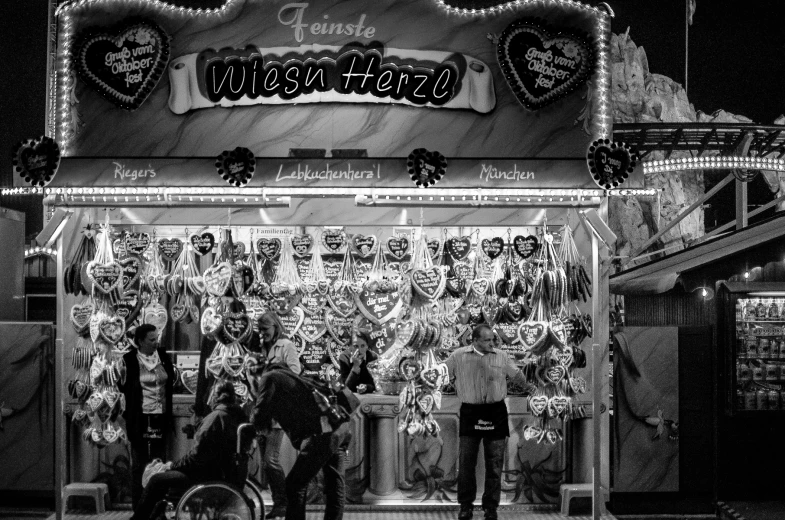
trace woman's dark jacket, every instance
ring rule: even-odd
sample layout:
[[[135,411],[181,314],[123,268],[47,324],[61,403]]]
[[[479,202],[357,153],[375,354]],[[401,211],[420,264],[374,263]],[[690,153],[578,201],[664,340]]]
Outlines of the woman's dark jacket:
[[[366,356],[360,366],[360,370],[359,374],[352,371],[353,363],[351,360],[351,355],[347,349],[343,351],[339,357],[339,366],[341,379],[345,386],[353,392],[357,392],[357,386],[360,384],[366,384],[366,393],[373,393],[376,387],[374,380],[367,367],[368,363],[378,359],[378,355],[370,349],[366,351]]]
[[[126,431],[131,444],[142,443],[142,434],[146,426],[142,418],[142,405],[143,395],[140,380],[140,366],[137,356],[137,349],[133,348],[123,356],[126,368],[126,376],[125,383],[120,387],[125,396],[126,406],[123,416],[126,422]],[[165,388],[164,435],[168,434],[173,427],[173,405],[172,400],[175,376],[174,369],[171,359],[164,349],[160,348],[157,351],[162,364],[168,377]]]

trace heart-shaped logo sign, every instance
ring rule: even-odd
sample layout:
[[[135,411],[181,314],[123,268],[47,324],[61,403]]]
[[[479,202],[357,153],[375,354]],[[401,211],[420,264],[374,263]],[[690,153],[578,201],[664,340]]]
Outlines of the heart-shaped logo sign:
[[[302,235],[296,235],[291,237],[291,242],[293,249],[294,254],[299,257],[302,257],[309,253],[313,245],[313,237],[309,234]]]
[[[215,244],[215,238],[213,234],[206,232],[200,235],[194,234],[189,237],[189,240],[196,254],[203,256],[211,252]]]
[[[541,415],[546,408],[548,403],[548,398],[544,395],[533,395],[528,398],[529,403],[529,407],[533,415],[537,416]]]
[[[439,298],[444,290],[446,279],[442,271],[439,267],[434,267],[427,269],[417,269],[412,271],[411,276],[411,283],[413,288],[417,293],[426,298],[431,300]]]
[[[147,250],[151,242],[150,234],[146,233],[141,232],[137,233],[126,233],[124,239],[126,253],[134,255],[140,256]]]
[[[587,161],[590,173],[598,186],[605,189],[615,188],[622,184],[627,177],[633,172],[638,160],[638,155],[628,144],[621,142],[612,142],[607,139],[601,139],[593,142],[588,149]]]
[[[280,239],[276,238],[259,238],[256,243],[257,249],[262,256],[269,260],[274,260],[279,256],[282,245]]]
[[[429,151],[424,148],[419,148],[412,151],[407,158],[407,170],[412,180],[419,187],[427,187],[435,184],[446,174],[447,161],[444,155],[436,151]]]
[[[286,334],[291,339],[299,330],[304,321],[305,315],[304,311],[300,307],[295,307],[284,313],[277,313],[280,320],[284,327]]]
[[[183,244],[181,240],[176,238],[169,239],[165,238],[158,241],[158,250],[163,260],[170,262],[175,261],[179,256],[183,248]]]
[[[120,264],[116,262],[111,262],[104,264],[98,264],[93,261],[88,263],[87,272],[88,276],[93,283],[94,287],[105,294],[109,293],[118,287],[122,282],[123,270]]]
[[[224,336],[228,340],[227,343],[242,342],[249,337],[253,329],[251,320],[245,313],[228,313],[223,316],[223,321],[222,323]]]
[[[308,343],[314,343],[327,332],[327,328],[323,316],[319,315],[306,315],[303,320],[302,324],[297,333]]]
[[[435,238],[427,241],[427,246],[430,256],[432,260],[436,260],[440,256],[442,252],[443,244],[441,240]]]
[[[52,138],[44,136],[34,139],[28,139],[16,145],[12,152],[12,164],[15,173],[33,186],[42,187],[46,186],[56,174],[60,164],[61,154],[59,146]]]
[[[181,370],[180,377],[181,382],[183,386],[189,393],[194,394],[196,393],[198,377],[198,370],[187,369]]]
[[[141,106],[157,84],[167,65],[169,57],[169,36],[159,27],[150,21],[142,20],[101,32],[88,29],[81,34],[75,46],[74,62],[77,73],[82,80],[118,106],[128,110],[133,110]]]
[[[207,293],[213,296],[224,296],[232,279],[232,269],[229,263],[225,262],[221,262],[210,267],[204,272],[203,277],[204,282]]]
[[[492,260],[500,256],[504,249],[504,240],[499,237],[494,237],[490,239],[483,239],[481,242],[481,246],[482,250],[486,256]]]
[[[329,332],[333,339],[345,347],[351,342],[352,334],[353,319],[342,316],[335,312],[331,309],[327,309],[324,316],[324,321]]]
[[[525,259],[529,258],[538,250],[539,242],[537,238],[531,235],[525,237],[518,234],[513,240],[513,248],[516,254],[518,254],[521,258]]]
[[[455,261],[463,260],[467,257],[471,251],[472,245],[470,236],[465,236],[460,238],[454,237],[451,238],[446,241],[444,247],[449,256]]]
[[[409,250],[409,240],[404,237],[391,237],[387,239],[386,245],[388,253],[396,259],[401,260],[408,254]]]
[[[340,230],[328,229],[322,233],[322,243],[329,253],[336,253],[343,249],[346,244],[346,236],[344,232]]]
[[[215,166],[218,173],[221,177],[231,185],[238,187],[243,187],[251,180],[254,174],[256,164],[256,160],[253,153],[249,149],[242,147],[238,147],[233,150],[226,150],[216,157],[215,162]]]
[[[83,304],[76,304],[72,306],[70,314],[70,319],[77,334],[81,335],[89,330],[90,320],[95,308],[93,304],[89,303]]]
[[[129,256],[118,261],[122,268],[122,286],[124,290],[130,289],[140,276],[141,268],[141,260],[137,257],[133,256]]]
[[[117,343],[122,337],[125,332],[125,323],[124,319],[118,316],[106,317],[99,323],[99,334],[102,339],[111,344]]]
[[[521,104],[531,110],[537,110],[569,94],[587,81],[591,75],[594,58],[591,48],[584,36],[561,28],[551,32],[539,24],[537,20],[520,19],[512,23],[503,31],[498,40],[497,57],[509,85]]]
[[[522,322],[518,329],[518,338],[522,345],[528,350],[532,350],[537,349],[543,345],[547,340],[548,332],[547,322]]]
[[[403,304],[399,291],[395,291],[388,293],[377,293],[364,290],[355,295],[355,301],[360,312],[368,319],[376,324],[381,324],[397,316]]]
[[[365,258],[369,256],[374,252],[377,245],[377,239],[375,235],[369,235],[367,236],[359,234],[355,234],[351,239],[351,243],[354,250],[360,257]]]

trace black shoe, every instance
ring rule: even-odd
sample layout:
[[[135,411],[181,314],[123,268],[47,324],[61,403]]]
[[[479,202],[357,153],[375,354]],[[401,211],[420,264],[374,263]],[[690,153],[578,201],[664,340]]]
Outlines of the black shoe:
[[[485,515],[484,516],[485,520],[497,520],[498,518],[497,512],[496,508],[484,508]]]
[[[268,520],[276,518],[284,518],[286,514],[286,507],[274,507],[264,518]]]
[[[460,510],[458,516],[458,520],[470,520],[473,516],[473,505],[461,505]]]

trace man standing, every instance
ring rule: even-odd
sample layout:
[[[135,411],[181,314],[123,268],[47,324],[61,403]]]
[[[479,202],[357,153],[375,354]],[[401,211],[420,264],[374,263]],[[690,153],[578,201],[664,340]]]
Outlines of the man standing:
[[[485,463],[485,488],[482,497],[482,504],[486,520],[496,520],[501,494],[501,477],[507,437],[509,436],[508,415],[504,400],[507,395],[507,377],[523,379],[523,374],[505,351],[494,349],[494,332],[486,323],[475,326],[472,335],[472,345],[455,350],[445,362],[455,386],[457,395],[461,402],[459,432],[458,500],[460,505],[459,520],[470,520],[473,515],[473,505],[477,490],[475,472],[480,443],[483,443]]]
[[[292,445],[299,451],[297,458],[285,481],[287,504],[285,520],[306,520],[306,493],[308,484],[320,469],[324,468],[324,490],[326,499],[324,520],[342,520],[345,498],[345,485],[344,464],[351,437],[348,421],[332,425],[317,402],[313,387],[303,378],[279,365],[273,365],[265,370],[260,377],[254,374],[255,370],[249,366],[248,377],[250,390],[255,397],[255,403],[251,416],[251,421],[258,431],[268,431],[276,421],[291,440]]]

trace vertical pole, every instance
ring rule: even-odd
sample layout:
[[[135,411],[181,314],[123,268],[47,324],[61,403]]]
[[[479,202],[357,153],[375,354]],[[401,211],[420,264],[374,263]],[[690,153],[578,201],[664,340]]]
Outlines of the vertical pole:
[[[748,217],[747,210],[748,206],[747,187],[747,183],[741,181],[736,179],[736,225],[736,230],[746,228],[748,224]]]
[[[602,354],[602,350],[597,342],[599,320],[602,319],[599,312],[600,305],[599,282],[599,261],[598,240],[596,234],[590,232],[592,251],[592,309],[593,339],[591,352],[592,368],[592,432],[593,461],[592,468],[592,520],[598,520],[601,516],[603,508],[601,489],[601,457],[602,449],[601,426],[602,416],[601,412],[602,400],[602,372],[604,356]]]
[[[685,94],[689,93],[688,92],[688,60],[689,38],[690,12],[691,14],[690,1],[692,0],[685,0],[685,71],[684,86]]]
[[[62,490],[66,483],[66,423],[64,414],[63,378],[65,362],[63,334],[64,326],[64,305],[65,293],[62,281],[64,262],[64,236],[72,225],[69,221],[66,230],[57,238],[56,245],[57,256],[56,311],[55,369],[54,412],[55,416],[54,447],[54,472],[55,516],[57,520],[62,520],[63,516]]]

